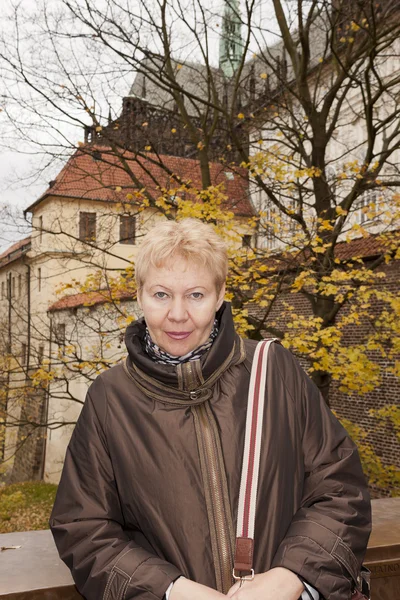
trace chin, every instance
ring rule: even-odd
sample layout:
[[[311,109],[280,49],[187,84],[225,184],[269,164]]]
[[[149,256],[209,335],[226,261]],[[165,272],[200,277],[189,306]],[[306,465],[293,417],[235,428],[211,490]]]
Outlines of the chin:
[[[195,348],[195,346],[187,346],[183,347],[181,346],[179,347],[174,345],[170,345],[164,349],[169,354],[175,357],[179,357],[185,355]]]
[[[176,341],[175,343],[168,338],[163,346],[163,348],[167,353],[177,357],[185,355],[194,349],[199,345],[197,344],[190,343],[182,344],[182,342]]]

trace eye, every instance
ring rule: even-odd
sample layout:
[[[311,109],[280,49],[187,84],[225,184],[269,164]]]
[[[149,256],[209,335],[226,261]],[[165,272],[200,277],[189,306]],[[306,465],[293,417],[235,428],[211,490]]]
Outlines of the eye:
[[[194,299],[198,300],[203,298],[204,295],[202,293],[198,292],[193,292],[191,295]]]
[[[159,291],[155,293],[154,296],[159,299],[163,299],[167,297],[167,294],[166,293],[162,291]]]

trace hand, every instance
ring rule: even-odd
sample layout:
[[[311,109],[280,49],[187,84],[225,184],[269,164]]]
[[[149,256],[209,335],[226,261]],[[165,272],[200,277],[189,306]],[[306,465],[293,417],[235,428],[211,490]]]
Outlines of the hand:
[[[225,595],[213,589],[201,584],[195,582],[183,577],[181,577],[175,581],[170,593],[169,600],[220,600],[227,599]]]
[[[265,573],[257,574],[252,581],[245,581],[240,588],[240,582],[235,583],[228,592],[227,596],[236,600],[298,600],[304,590],[304,585],[292,571],[282,567],[276,567]]]

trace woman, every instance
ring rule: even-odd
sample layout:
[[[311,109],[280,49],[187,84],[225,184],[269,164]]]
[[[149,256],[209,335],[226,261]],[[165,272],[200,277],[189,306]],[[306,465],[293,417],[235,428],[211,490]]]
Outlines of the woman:
[[[317,389],[292,356],[282,345],[271,344],[268,366],[255,526],[254,579],[241,584],[232,579],[234,537],[242,462],[249,377],[256,342],[242,339],[235,333],[229,304],[224,301],[227,260],[225,245],[210,225],[190,219],[159,224],[145,236],[136,260],[138,302],[145,316],[126,329],[127,360],[101,374],[92,384],[69,445],[50,524],[61,557],[69,567],[80,593],[89,600],[162,600],[212,600],[228,596],[237,600],[292,600],[323,597],[329,600],[349,599],[356,588],[370,530],[370,502],[355,445],[326,406]]]

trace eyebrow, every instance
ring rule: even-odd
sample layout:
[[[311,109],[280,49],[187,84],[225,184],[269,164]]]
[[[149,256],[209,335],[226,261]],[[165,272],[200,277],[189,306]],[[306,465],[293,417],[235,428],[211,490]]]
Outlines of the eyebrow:
[[[169,288],[161,284],[153,284],[149,289],[151,290],[157,287],[160,287],[167,291],[171,292],[172,290]],[[207,290],[207,288],[203,286],[199,285],[191,288],[188,288],[186,291],[188,292],[197,289],[202,289]]]

